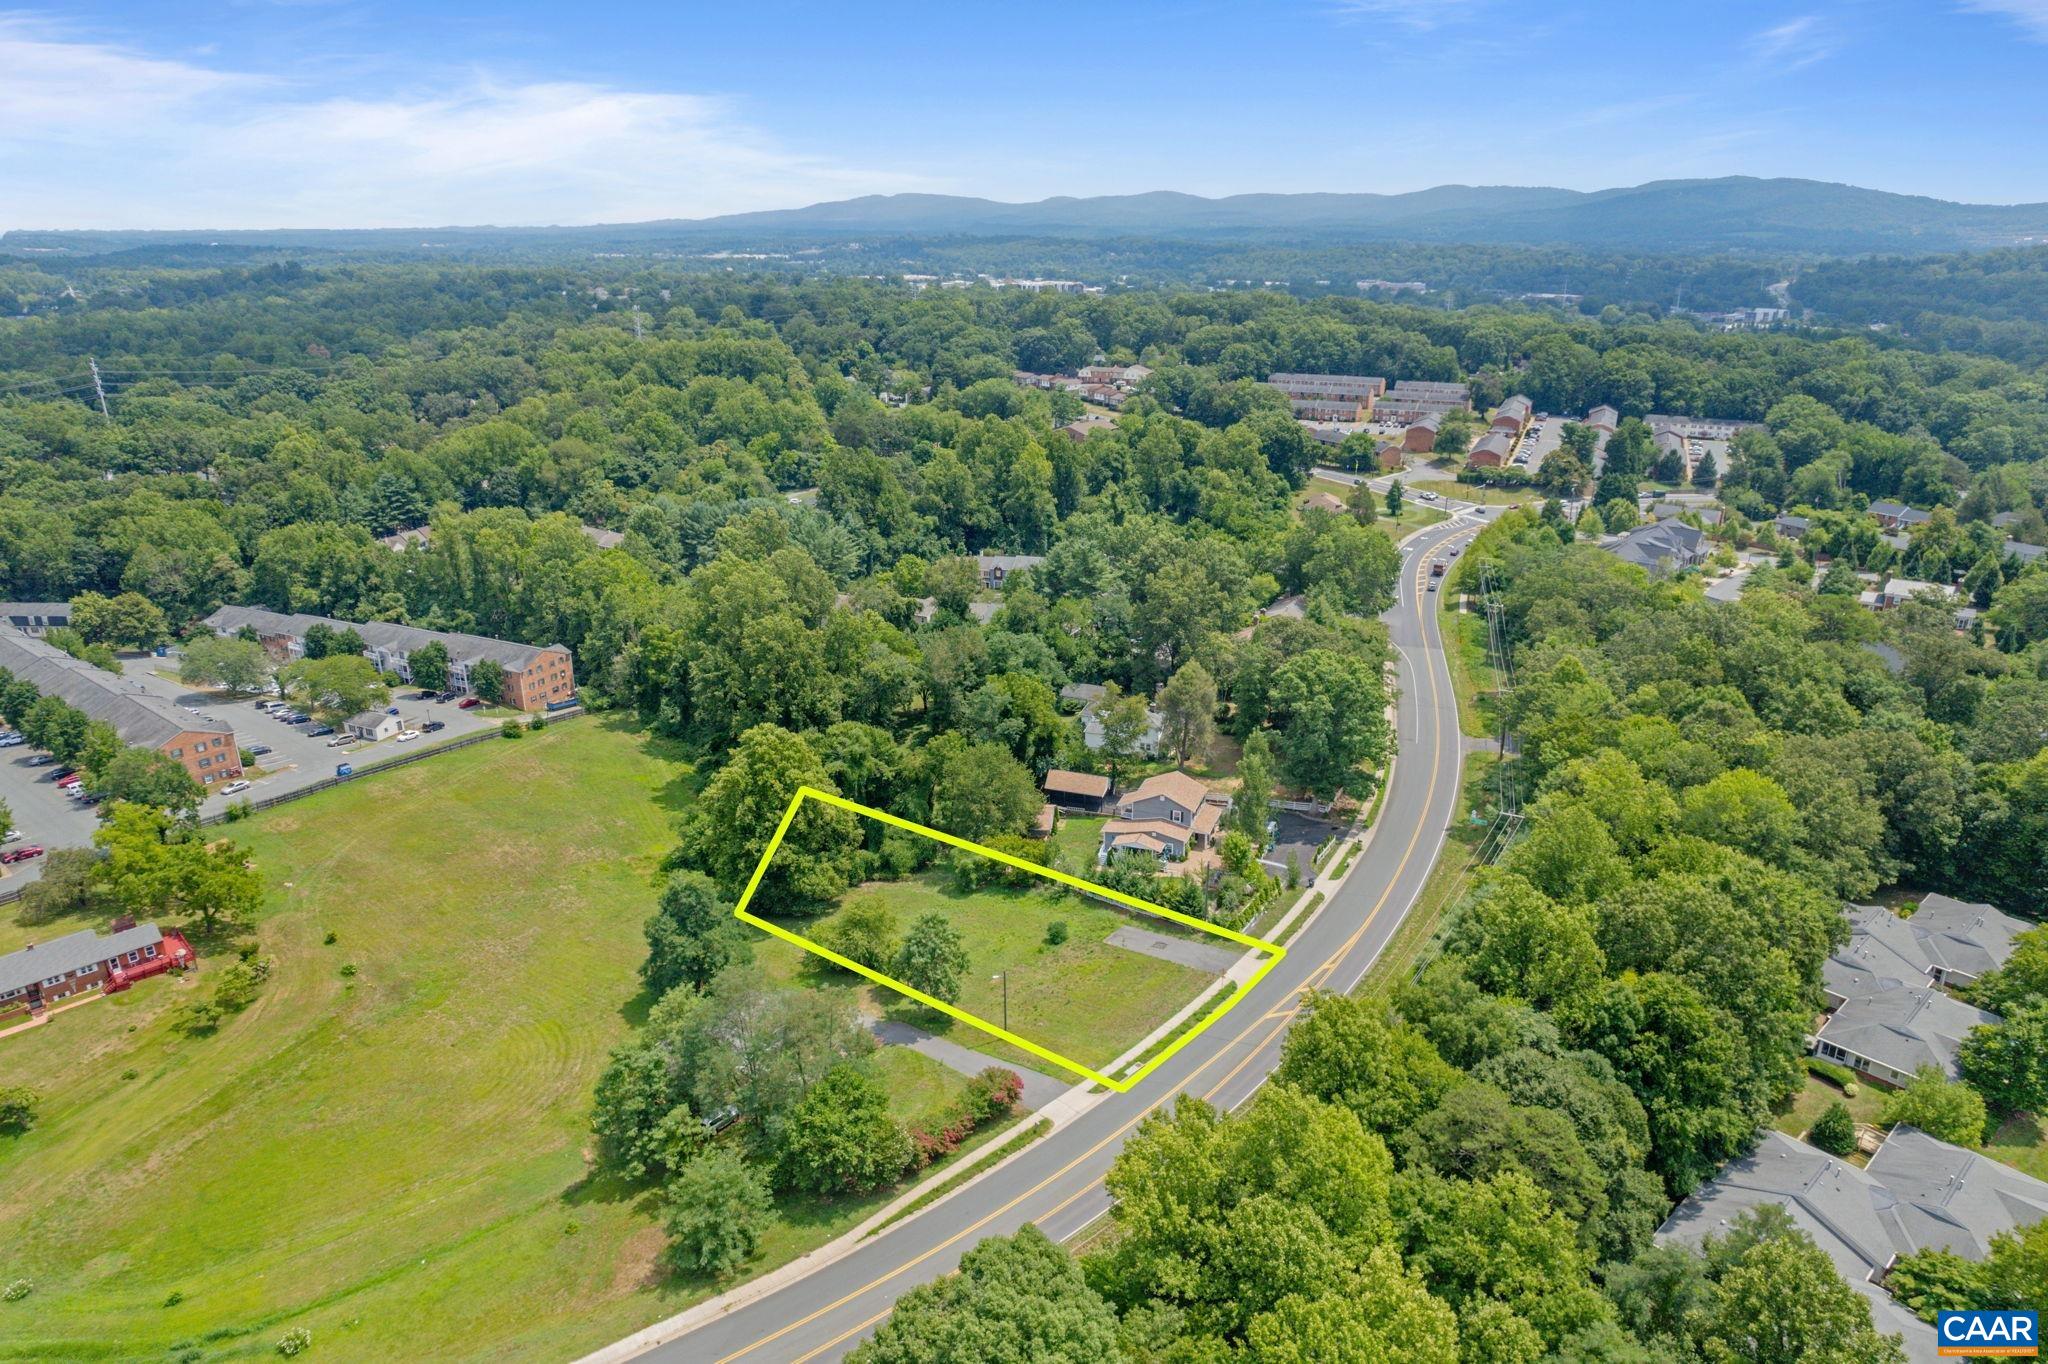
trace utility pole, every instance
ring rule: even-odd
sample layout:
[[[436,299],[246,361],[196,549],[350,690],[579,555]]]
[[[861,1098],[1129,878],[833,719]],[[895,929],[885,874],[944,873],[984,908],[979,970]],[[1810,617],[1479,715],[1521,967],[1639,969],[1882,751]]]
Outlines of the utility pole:
[[[91,374],[99,408],[104,418],[111,419],[101,374],[97,366],[95,357],[88,356]]]

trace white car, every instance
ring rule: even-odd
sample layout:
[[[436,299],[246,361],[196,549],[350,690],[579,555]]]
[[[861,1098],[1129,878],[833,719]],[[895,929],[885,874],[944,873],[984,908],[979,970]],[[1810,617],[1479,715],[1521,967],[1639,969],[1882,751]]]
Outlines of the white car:
[[[1430,491],[1421,491],[1418,495],[1421,500],[1428,501],[1437,501],[1439,495]]]
[[[417,730],[408,729],[402,731],[395,736],[397,742],[402,743],[413,741],[422,737],[421,732]]]
[[[326,741],[326,746],[333,748],[339,748],[348,746],[358,742],[357,736],[350,734],[340,734]]]
[[[0,748],[19,746],[26,742],[25,737],[18,733],[10,733],[5,735],[0,735]]]
[[[222,796],[232,796],[252,788],[253,782],[246,780],[235,780],[221,787],[218,793]]]
[[[18,829],[10,829],[5,832],[4,836],[0,836],[0,843],[9,843],[18,841],[24,836],[22,831]]]

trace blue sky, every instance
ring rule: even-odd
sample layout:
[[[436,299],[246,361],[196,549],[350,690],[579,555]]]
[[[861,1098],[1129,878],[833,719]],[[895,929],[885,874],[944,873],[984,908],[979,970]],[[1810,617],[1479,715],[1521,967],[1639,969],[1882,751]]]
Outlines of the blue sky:
[[[0,227],[320,226],[627,221],[789,206],[864,193],[920,190],[1015,199],[1172,189],[1212,195],[1251,191],[1401,191],[1448,183],[1606,187],[1662,178],[1739,174],[1804,176],[1986,202],[2048,201],[2048,0],[1839,0],[1829,3],[1393,0],[1239,3],[738,3],[350,3],[306,0],[68,4],[0,10]]]

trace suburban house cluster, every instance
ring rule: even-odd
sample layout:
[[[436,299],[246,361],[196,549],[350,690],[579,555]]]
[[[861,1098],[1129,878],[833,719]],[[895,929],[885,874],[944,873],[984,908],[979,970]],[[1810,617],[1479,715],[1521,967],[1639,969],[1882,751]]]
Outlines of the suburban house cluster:
[[[1932,1067],[1948,1078],[1959,1078],[1958,1050],[1973,1028],[2000,1022],[1998,1016],[1967,1004],[1948,990],[1970,983],[2010,958],[2015,938],[2031,926],[1991,906],[1930,893],[1908,919],[1881,907],[1854,906],[1849,909],[1850,937],[1823,965],[1823,979],[1830,1010],[1810,1042],[1814,1054],[1888,1085],[1904,1085],[1921,1067]]]
[[[153,925],[137,925],[131,918],[118,919],[108,935],[85,929],[0,956],[0,1021],[25,1012],[32,1016],[67,999],[97,993],[118,993],[139,980],[173,969],[186,969],[197,960],[188,942],[177,932],[164,933]]]
[[[1116,365],[1099,362],[1077,368],[1073,373],[1044,373],[1022,370],[1012,371],[1012,380],[1021,386],[1068,393],[1104,407],[1120,409],[1139,384],[1154,371],[1143,364]]]
[[[33,637],[42,637],[48,630],[71,627],[71,609],[68,602],[0,602],[0,623]]]
[[[283,663],[304,657],[306,633],[318,624],[335,631],[352,630],[365,642],[364,654],[378,670],[391,672],[411,682],[410,653],[438,641],[446,650],[450,661],[448,689],[473,693],[472,670],[485,659],[496,662],[505,671],[501,705],[530,712],[565,706],[575,701],[574,664],[568,649],[561,645],[535,646],[462,633],[384,622],[352,622],[302,613],[287,614],[249,606],[223,606],[207,617],[204,623],[221,636],[234,636],[249,630],[273,657]]]
[[[110,725],[125,745],[153,750],[179,762],[203,786],[240,777],[242,770],[239,748],[231,725],[197,715],[141,689],[140,685],[69,655],[52,645],[9,626],[0,628],[0,667],[44,696],[54,697],[94,720]]]
[[[1954,604],[1957,629],[1967,629],[1978,613],[1975,608],[1963,602],[1956,584],[1865,572],[1856,575],[1864,582],[1858,601],[1872,611],[1890,610],[1917,598],[1927,597]],[[1865,513],[1878,524],[1881,539],[1897,552],[1908,550],[1913,529],[1930,521],[1933,513],[1887,499],[1870,502]],[[1812,527],[1811,517],[1788,513],[1775,516],[1772,529],[1784,540],[1801,541]],[[2003,557],[2028,565],[2048,554],[2048,547],[2006,537],[2001,546]],[[2020,519],[2015,513],[1999,513],[1990,519],[1995,529],[2010,530]],[[1830,562],[1829,556],[1816,556],[1816,582]]]
[[[1885,1278],[1901,1255],[1924,1249],[1945,1250],[1971,1262],[1985,1259],[1993,1236],[2048,1220],[2048,1183],[1911,1127],[1894,1128],[1863,1169],[1780,1132],[1766,1132],[1753,1152],[1732,1162],[1682,1202],[1656,1234],[1660,1243],[1697,1247],[1709,1236],[1725,1233],[1736,1218],[1757,1207],[1778,1206],[1827,1253],[1839,1275],[1869,1300],[1878,1330],[1903,1335],[1908,1358],[1919,1364],[1937,1364],[1935,1331],[1888,1293]]]

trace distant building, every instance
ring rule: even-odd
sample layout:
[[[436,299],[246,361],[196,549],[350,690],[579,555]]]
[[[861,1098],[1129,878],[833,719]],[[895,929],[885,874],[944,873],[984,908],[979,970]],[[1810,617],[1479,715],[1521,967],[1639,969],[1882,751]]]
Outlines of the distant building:
[[[1408,424],[1403,433],[1401,447],[1405,453],[1427,453],[1432,451],[1442,420],[1442,413],[1432,413],[1417,418]]]
[[[380,544],[395,552],[402,552],[416,546],[422,549],[429,547],[431,539],[430,526],[408,527],[378,538]]]
[[[1516,394],[1505,399],[1496,409],[1490,421],[1493,430],[1506,432],[1517,438],[1530,424],[1533,414],[1532,401],[1524,395]]]
[[[1424,295],[1428,290],[1428,283],[1420,281],[1394,281],[1377,279],[1356,280],[1356,288],[1362,292],[1378,292],[1399,293],[1410,292]]]
[[[1601,433],[1612,435],[1620,418],[1619,410],[1609,405],[1600,405],[1592,408],[1581,423]]]
[[[1107,689],[1097,684],[1070,684],[1060,691],[1061,700],[1080,703],[1084,745],[1092,751],[1103,748],[1105,733],[1100,713]],[[1164,716],[1148,704],[1145,713],[1145,723],[1137,744],[1138,751],[1147,756],[1156,756],[1164,743]]]
[[[115,673],[105,671],[11,627],[0,627],[0,666],[16,680],[34,687],[40,695],[56,698],[95,721],[110,724],[124,745],[152,750],[179,762],[195,780],[206,786],[241,776],[242,766],[233,728],[227,723],[194,714]]]
[[[23,1010],[33,1015],[48,1006],[72,997],[103,991],[111,994],[128,988],[133,982],[175,967],[182,969],[195,960],[190,944],[178,933],[163,933],[154,925],[136,925],[132,919],[124,919],[105,937],[88,928],[0,956],[0,1019]]]
[[[365,643],[364,654],[379,671],[396,673],[403,681],[411,682],[410,653],[433,642],[441,643],[449,655],[449,689],[472,692],[471,674],[476,664],[494,660],[505,672],[500,703],[514,709],[532,712],[565,705],[576,699],[570,650],[561,645],[536,646],[449,631],[439,631],[387,622],[354,622],[301,613],[287,614],[249,606],[222,606],[203,622],[221,636],[234,636],[246,628],[281,662],[303,658],[307,631],[319,624],[334,631],[353,630]]]
[[[350,735],[367,742],[375,742],[389,738],[400,732],[402,727],[399,717],[380,711],[364,711],[344,721],[344,728]]]
[[[1929,894],[1909,919],[1880,906],[1849,906],[1850,938],[1823,963],[1823,985],[1834,1003],[1902,985],[1967,985],[2010,959],[2016,937],[2033,926],[1987,904],[1964,902],[1945,895]]]
[[[1867,510],[1886,530],[1895,531],[1928,522],[1931,518],[1931,513],[1893,501],[1879,500],[1869,504]]]
[[[1505,430],[1496,428],[1490,430],[1475,443],[1465,458],[1468,467],[1504,467],[1510,462],[1514,443],[1513,437]]]
[[[1272,373],[1265,382],[1293,399],[1327,399],[1355,401],[1368,409],[1386,390],[1386,380],[1377,376],[1291,373]]]
[[[1013,555],[984,554],[975,556],[982,586],[992,589],[999,589],[1009,575],[1038,567],[1044,563],[1044,556],[1034,555]]]
[[[1098,812],[1111,793],[1111,782],[1107,776],[1054,768],[1046,773],[1042,786],[1049,802],[1064,809],[1091,814]]]
[[[580,527],[583,534],[593,542],[599,549],[613,549],[622,546],[624,537],[622,532],[614,531],[585,524]]]
[[[1799,540],[1811,529],[1811,519],[1805,516],[1785,514],[1774,517],[1773,525],[1779,535],[1789,539]]]
[[[32,637],[41,638],[49,629],[70,628],[71,610],[68,602],[0,602],[0,622]]]
[[[1959,1049],[1974,1027],[1998,1024],[1999,1016],[1976,1008],[1938,989],[1907,984],[1880,988],[1870,994],[1848,997],[1830,1013],[1813,1040],[1813,1053],[1890,1085],[1903,1086],[1922,1068],[1931,1067],[1950,1079],[1959,1078]]]
[[[1362,423],[1368,419],[1371,411],[1370,405],[1354,399],[1315,397],[1304,398],[1291,396],[1287,400],[1291,414],[1298,420],[1312,422]]]
[[[1315,509],[1335,514],[1345,512],[1347,507],[1344,501],[1327,492],[1319,492],[1304,500],[1302,504],[1303,510]]]
[[[1156,775],[1117,799],[1116,816],[1103,827],[1098,860],[1106,863],[1116,851],[1131,850],[1149,852],[1171,861],[1183,860],[1191,850],[1209,847],[1231,802],[1228,797],[1212,792],[1198,780],[1177,770]]]

